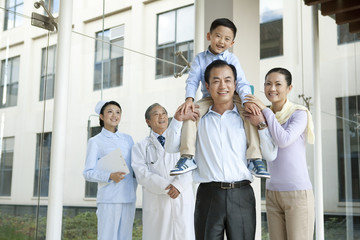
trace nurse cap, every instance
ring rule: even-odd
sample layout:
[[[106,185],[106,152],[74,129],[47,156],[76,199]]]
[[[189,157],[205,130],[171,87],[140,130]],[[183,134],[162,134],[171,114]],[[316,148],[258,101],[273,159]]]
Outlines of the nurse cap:
[[[95,112],[99,115],[100,115],[101,110],[103,106],[107,103],[107,101],[101,100],[96,104],[95,108]]]

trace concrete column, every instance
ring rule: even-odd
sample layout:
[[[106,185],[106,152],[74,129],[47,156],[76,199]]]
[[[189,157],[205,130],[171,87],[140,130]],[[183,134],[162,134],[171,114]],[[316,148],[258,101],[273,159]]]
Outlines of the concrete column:
[[[312,20],[313,54],[313,60],[314,64],[313,71],[314,95],[314,112],[315,120],[314,124],[315,130],[315,134],[314,163],[314,181],[315,203],[316,227],[316,240],[324,240],[324,221],[323,198],[323,188],[322,157],[321,117],[321,93],[320,70],[319,43],[318,12],[317,5],[311,7],[312,9]]]
[[[46,239],[61,240],[62,226],[63,200],[63,187],[65,154],[66,150],[66,130],[67,114],[68,86],[70,63],[71,41],[73,0],[69,0],[60,2],[57,48],[57,59],[55,88],[54,101],[53,129],[52,142],[51,156],[50,175],[47,218]]]

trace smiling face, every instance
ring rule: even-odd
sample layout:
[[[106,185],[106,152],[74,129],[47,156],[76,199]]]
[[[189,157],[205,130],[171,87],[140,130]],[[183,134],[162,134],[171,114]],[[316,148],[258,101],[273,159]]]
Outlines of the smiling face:
[[[229,48],[233,46],[234,42],[234,35],[233,31],[229,28],[224,26],[218,26],[210,32],[207,33],[207,40],[210,41],[210,51],[214,54],[216,55],[221,53],[225,51]]]
[[[264,89],[266,97],[272,104],[281,107],[285,104],[287,97],[288,93],[292,90],[292,85],[288,86],[287,82],[284,75],[282,73],[276,72],[272,72],[266,77],[264,85]]]
[[[161,106],[156,106],[151,110],[150,115],[150,119],[146,119],[146,122],[151,129],[155,132],[160,135],[167,129],[168,125],[168,118],[167,113],[163,107]]]
[[[209,79],[209,83],[206,83],[206,87],[210,94],[214,102],[214,105],[221,104],[232,104],[233,102],[233,97],[235,89],[235,80],[234,73],[230,67],[226,65],[225,66],[217,67],[212,68],[210,72]]]
[[[103,120],[104,124],[104,128],[112,132],[116,132],[116,128],[120,121],[121,117],[121,110],[118,106],[111,104],[110,104],[106,106],[101,115],[100,113],[100,119]]]

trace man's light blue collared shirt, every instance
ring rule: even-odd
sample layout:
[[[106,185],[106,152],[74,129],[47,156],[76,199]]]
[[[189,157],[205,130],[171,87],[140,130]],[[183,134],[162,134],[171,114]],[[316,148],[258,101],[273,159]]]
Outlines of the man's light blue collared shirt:
[[[227,50],[219,54],[215,55],[208,50],[197,54],[195,58],[192,63],[190,72],[188,77],[186,81],[186,98],[190,97],[195,99],[196,92],[201,81],[201,91],[204,97],[202,98],[210,96],[210,95],[206,88],[205,84],[204,73],[207,66],[212,62],[216,60],[223,60],[230,64],[234,65],[237,71],[236,86],[236,91],[239,95],[242,101],[245,102],[244,99],[247,94],[251,94],[251,90],[249,82],[246,80],[244,72],[237,57],[232,53]]]

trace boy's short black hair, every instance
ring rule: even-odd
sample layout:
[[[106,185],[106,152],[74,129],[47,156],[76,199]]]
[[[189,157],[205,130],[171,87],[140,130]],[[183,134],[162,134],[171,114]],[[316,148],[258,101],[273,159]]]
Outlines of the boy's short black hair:
[[[237,29],[234,23],[230,20],[226,18],[218,18],[213,21],[210,27],[210,33],[216,28],[219,26],[223,26],[227,27],[231,29],[234,35],[234,40],[236,35]]]

